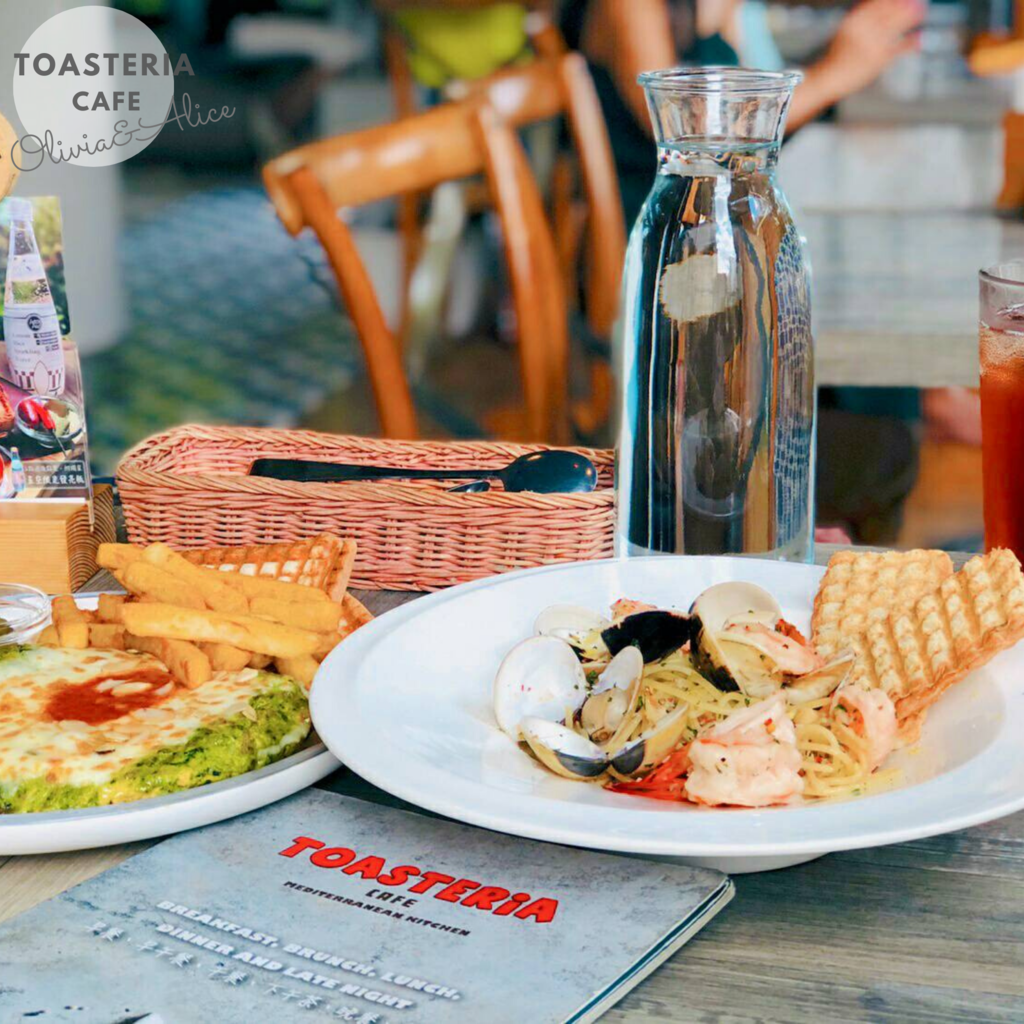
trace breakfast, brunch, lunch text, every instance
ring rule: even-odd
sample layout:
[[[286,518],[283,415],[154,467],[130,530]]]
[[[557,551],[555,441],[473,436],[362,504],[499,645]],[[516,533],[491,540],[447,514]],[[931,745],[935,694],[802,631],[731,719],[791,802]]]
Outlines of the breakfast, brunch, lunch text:
[[[118,916],[111,921],[97,920],[87,929],[99,941],[132,948],[137,954],[165,964],[166,968],[233,989],[241,989],[354,1024],[385,1024],[384,1011],[408,1011],[424,1000],[460,1001],[463,992],[449,985],[328,950],[317,949],[229,919],[218,914],[165,899],[154,906],[164,917],[152,923],[152,930],[141,937],[130,935]]]

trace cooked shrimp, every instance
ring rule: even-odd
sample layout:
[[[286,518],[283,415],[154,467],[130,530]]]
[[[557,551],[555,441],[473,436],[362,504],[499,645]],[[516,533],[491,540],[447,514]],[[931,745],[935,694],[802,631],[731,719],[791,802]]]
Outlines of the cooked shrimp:
[[[778,631],[762,623],[733,622],[726,625],[722,635],[726,637],[748,642],[772,658],[780,671],[792,675],[803,675],[822,667],[826,662],[809,646],[787,633]]]
[[[800,773],[801,756],[796,744],[795,728],[787,713],[785,697],[777,695],[767,700],[734,712],[690,745],[689,756],[692,765],[685,789],[687,798],[695,802],[714,806],[725,804],[752,807],[786,803],[803,792],[804,780]]]
[[[650,611],[657,610],[657,606],[640,601],[628,598],[620,598],[611,606],[612,617],[615,623],[631,615],[646,611]]]
[[[833,696],[830,709],[833,718],[840,724],[846,726],[860,738],[865,741],[868,766],[872,771],[881,765],[892,751],[896,741],[897,727],[896,713],[892,700],[883,689],[867,689],[857,684],[848,684],[840,687]]]

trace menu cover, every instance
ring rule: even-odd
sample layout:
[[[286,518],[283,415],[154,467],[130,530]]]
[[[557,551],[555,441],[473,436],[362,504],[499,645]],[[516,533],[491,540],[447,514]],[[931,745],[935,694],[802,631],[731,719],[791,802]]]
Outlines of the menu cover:
[[[60,204],[57,196],[32,198],[10,197],[0,201],[0,450],[0,500],[85,500],[90,494],[83,387],[79,354],[71,333],[64,269],[64,248]]]
[[[0,926],[0,1019],[96,1024],[216,1021],[220,1024],[341,1020],[370,1024],[410,1024],[593,1021],[660,964],[723,907],[734,894],[730,880],[717,872],[535,843],[313,789],[272,807],[176,837]]]

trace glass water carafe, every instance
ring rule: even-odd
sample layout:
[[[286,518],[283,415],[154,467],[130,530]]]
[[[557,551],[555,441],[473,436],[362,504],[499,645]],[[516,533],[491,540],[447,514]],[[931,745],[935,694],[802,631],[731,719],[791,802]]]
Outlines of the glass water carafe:
[[[620,361],[619,550],[631,554],[666,553],[708,554],[755,553],[800,561],[812,558],[815,404],[808,270],[801,240],[774,174],[786,113],[798,75],[723,68],[665,70],[641,75],[659,149],[656,179],[630,237],[626,263]]]

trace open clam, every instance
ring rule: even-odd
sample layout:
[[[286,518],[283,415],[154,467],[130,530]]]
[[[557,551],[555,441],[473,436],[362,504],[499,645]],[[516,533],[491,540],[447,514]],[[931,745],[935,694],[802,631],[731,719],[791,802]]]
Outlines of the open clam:
[[[520,735],[520,722],[526,717],[537,717],[553,722],[561,722],[569,711],[575,711],[587,696],[587,682],[585,673],[573,648],[566,642],[551,636],[536,636],[518,643],[504,658],[495,677],[493,696],[495,717],[500,728],[517,742]]]
[[[772,631],[781,617],[781,608],[770,593],[755,584],[729,582],[707,588],[694,602],[690,612],[695,618],[692,652],[697,669],[719,689],[728,692],[740,690],[749,696],[762,697],[769,695],[781,686],[782,677],[775,664],[764,657],[761,650],[747,641],[752,634],[748,631],[742,638],[735,630],[727,635],[727,628],[735,625],[766,627]]]
[[[644,774],[662,762],[676,747],[683,738],[687,728],[687,705],[681,705],[665,717],[649,730],[627,744],[609,757],[610,766],[621,775],[632,776]]]
[[[611,625],[611,621],[593,610],[580,606],[565,604],[556,604],[545,608],[538,616],[534,624],[534,631],[537,635],[555,637],[569,644],[586,660],[593,660],[607,656],[600,632]]]
[[[542,764],[554,773],[573,780],[593,780],[604,774],[608,766],[608,756],[600,747],[567,726],[541,718],[527,717],[520,722],[521,734],[530,749]]]
[[[792,704],[800,704],[827,697],[836,691],[849,675],[856,659],[853,651],[844,651],[832,660],[819,668],[796,678],[784,680],[783,691],[788,702]]]
[[[852,657],[845,653],[827,664],[810,646],[777,627],[782,617],[781,609],[774,597],[762,588],[750,583],[731,582],[716,585],[703,592],[694,603],[691,611],[697,621],[692,654],[698,670],[722,691],[739,691],[752,698],[767,698],[784,686],[791,702],[798,703],[827,696],[843,681],[852,664]]]
[[[644,663],[638,648],[626,647],[617,654],[598,677],[580,710],[580,723],[592,740],[599,743],[607,741],[616,731],[627,713],[635,704],[641,686]]]

